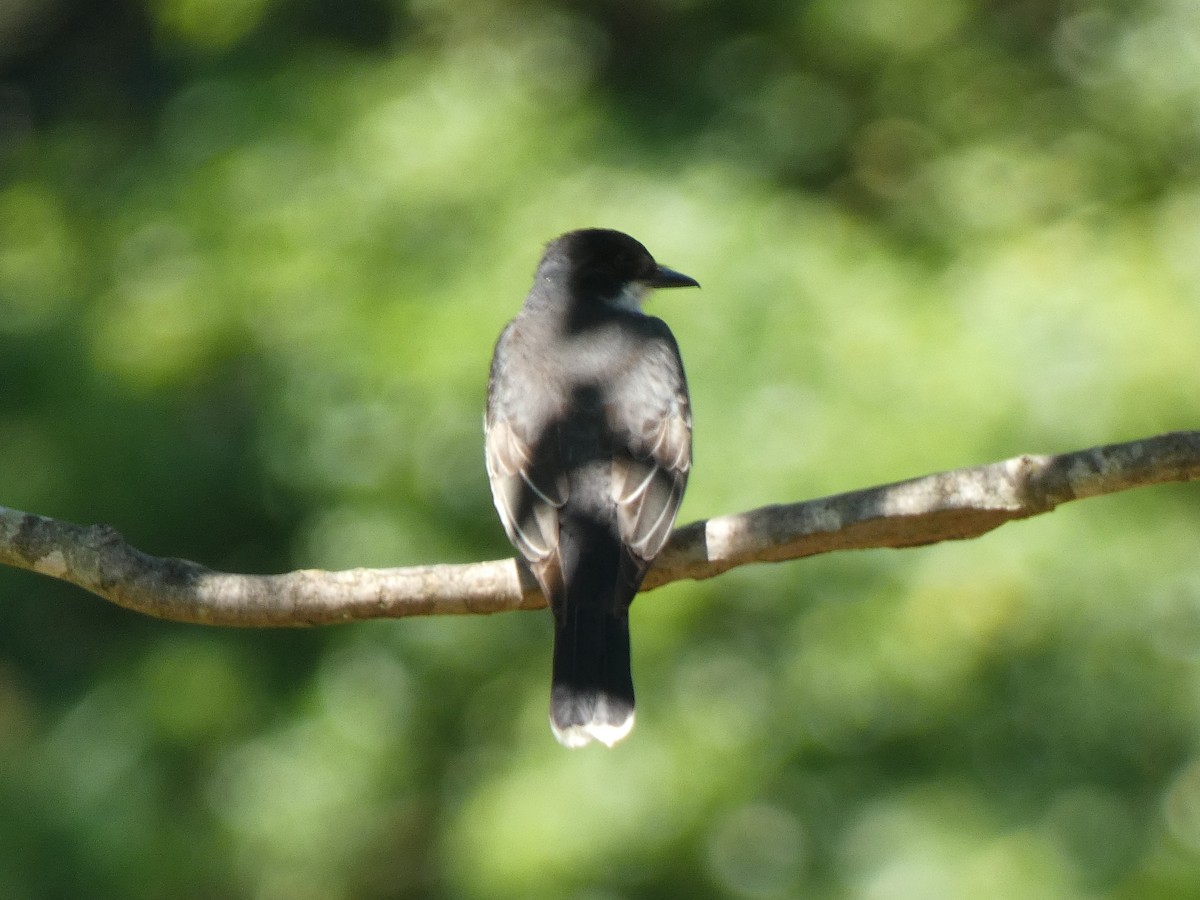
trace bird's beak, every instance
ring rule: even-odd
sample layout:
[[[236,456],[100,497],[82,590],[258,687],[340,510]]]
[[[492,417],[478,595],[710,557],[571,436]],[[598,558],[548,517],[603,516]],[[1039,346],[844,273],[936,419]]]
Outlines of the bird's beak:
[[[659,265],[654,276],[648,283],[650,287],[657,288],[688,287],[700,287],[699,282],[689,276],[666,267]]]

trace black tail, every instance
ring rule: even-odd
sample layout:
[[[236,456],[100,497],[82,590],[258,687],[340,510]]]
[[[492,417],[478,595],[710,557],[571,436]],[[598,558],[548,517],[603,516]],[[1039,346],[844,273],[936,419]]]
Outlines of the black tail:
[[[580,747],[594,739],[611,746],[629,733],[634,721],[634,692],[631,673],[629,624],[627,609],[614,611],[568,604],[556,617],[550,714],[551,725],[557,739],[568,747]]]
[[[579,747],[594,739],[610,746],[628,734],[634,721],[634,692],[632,680],[628,608],[644,573],[607,527],[565,515],[560,524],[559,546],[563,578],[562,596],[552,600],[555,624],[550,720],[557,739],[568,747]]]

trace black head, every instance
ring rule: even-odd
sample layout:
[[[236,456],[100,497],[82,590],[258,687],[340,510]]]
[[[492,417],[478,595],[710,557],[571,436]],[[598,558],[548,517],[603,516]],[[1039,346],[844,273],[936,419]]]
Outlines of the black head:
[[[637,296],[652,288],[699,286],[698,282],[690,277],[658,264],[642,244],[625,233],[608,229],[584,229],[566,233],[548,244],[538,270],[539,274],[565,279],[573,295],[578,298],[614,301],[629,297],[632,290]]]

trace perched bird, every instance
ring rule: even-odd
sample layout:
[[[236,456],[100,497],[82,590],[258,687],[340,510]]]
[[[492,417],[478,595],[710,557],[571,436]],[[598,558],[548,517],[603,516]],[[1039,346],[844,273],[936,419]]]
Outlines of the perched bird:
[[[649,567],[670,535],[691,465],[691,422],[687,384],[676,341],[665,323],[640,311],[651,288],[699,286],[692,278],[658,264],[642,244],[617,230],[587,229],[565,233],[547,246],[522,309],[500,334],[491,364],[485,420],[487,468],[493,499],[507,535],[529,565],[552,609],[555,626],[550,714],[551,729],[562,745],[578,748],[594,739],[610,746],[630,733],[634,720],[628,609]]]

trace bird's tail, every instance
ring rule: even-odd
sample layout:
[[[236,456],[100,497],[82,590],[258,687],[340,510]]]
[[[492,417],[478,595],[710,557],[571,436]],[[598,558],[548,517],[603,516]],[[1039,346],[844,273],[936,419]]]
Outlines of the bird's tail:
[[[629,733],[634,723],[634,692],[631,673],[629,622],[627,608],[605,609],[590,604],[568,603],[556,614],[550,716],[551,727],[558,741],[568,747],[580,747],[595,739],[610,747]]]

